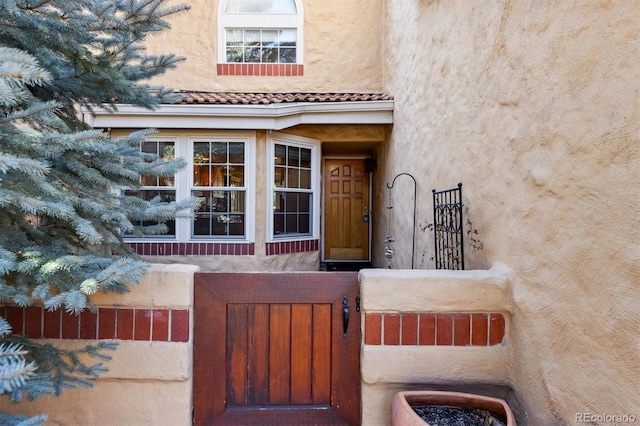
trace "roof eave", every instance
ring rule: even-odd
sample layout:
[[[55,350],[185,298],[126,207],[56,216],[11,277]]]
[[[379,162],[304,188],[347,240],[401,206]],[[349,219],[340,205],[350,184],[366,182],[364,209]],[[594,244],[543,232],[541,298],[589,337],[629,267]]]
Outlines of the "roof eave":
[[[244,104],[226,105],[163,104],[153,111],[136,106],[123,104],[117,105],[118,112],[110,112],[102,108],[96,108],[91,112],[85,109],[82,111],[85,122],[96,128],[189,128],[212,129],[253,129],[280,130],[301,124],[393,124],[394,100],[382,100],[378,101],[331,102],[321,103],[312,102],[290,103],[275,103],[263,105]]]

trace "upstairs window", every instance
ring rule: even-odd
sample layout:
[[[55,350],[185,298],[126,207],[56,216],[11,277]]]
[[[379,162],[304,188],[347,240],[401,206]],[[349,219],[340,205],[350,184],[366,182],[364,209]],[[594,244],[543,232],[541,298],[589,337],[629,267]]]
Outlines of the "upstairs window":
[[[296,63],[296,30],[288,29],[268,30],[238,29],[226,29],[226,62],[233,63]]]
[[[303,38],[301,5],[299,0],[226,0],[221,3],[219,18],[218,74],[238,74],[240,69],[242,75],[302,75],[302,44]],[[259,68],[255,64],[271,66]],[[248,64],[243,68],[233,65]],[[284,65],[290,65],[288,70]]]

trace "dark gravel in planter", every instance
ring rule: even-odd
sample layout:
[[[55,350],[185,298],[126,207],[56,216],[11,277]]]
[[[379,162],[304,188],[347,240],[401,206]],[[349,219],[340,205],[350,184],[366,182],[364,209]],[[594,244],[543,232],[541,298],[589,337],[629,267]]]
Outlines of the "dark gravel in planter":
[[[431,426],[503,426],[507,423],[495,417],[485,410],[473,409],[474,410],[453,407],[437,406],[412,406],[413,410],[426,422]]]

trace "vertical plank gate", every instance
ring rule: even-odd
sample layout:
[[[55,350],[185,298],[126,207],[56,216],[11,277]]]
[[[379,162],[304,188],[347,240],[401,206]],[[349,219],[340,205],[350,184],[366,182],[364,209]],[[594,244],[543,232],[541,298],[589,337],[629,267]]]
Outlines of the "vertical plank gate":
[[[194,423],[200,425],[216,424],[227,425],[358,425],[360,421],[360,316],[355,303],[358,292],[357,272],[222,273],[196,273],[194,288]]]

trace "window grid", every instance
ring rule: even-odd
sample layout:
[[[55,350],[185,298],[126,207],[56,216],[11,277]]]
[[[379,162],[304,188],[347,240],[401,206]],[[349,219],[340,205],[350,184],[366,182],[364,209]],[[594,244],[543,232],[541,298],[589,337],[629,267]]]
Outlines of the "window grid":
[[[273,237],[308,236],[312,234],[312,219],[313,197],[311,185],[311,149],[293,145],[275,144],[274,149],[274,182],[273,209],[274,213],[273,220]]]
[[[150,201],[158,197],[160,202],[176,202],[176,195],[175,176],[168,176],[159,177],[151,176],[141,176],[141,189],[125,191],[125,195],[138,197],[146,201]],[[171,161],[175,159],[175,141],[148,140],[140,143],[140,151],[146,156],[145,160],[149,162],[160,160]],[[169,220],[165,222],[167,228],[167,232],[163,234],[148,234],[143,236],[143,238],[175,238],[176,234],[176,225],[175,220]],[[138,220],[134,224],[138,226],[149,226],[158,225],[159,221]],[[125,234],[125,236],[132,236],[132,234]]]
[[[296,29],[226,29],[226,62],[231,63],[296,63]]]
[[[216,237],[231,238],[244,238],[246,234],[246,190],[245,183],[246,147],[244,142],[218,141],[194,141],[192,150],[193,170],[193,186],[191,190],[191,195],[200,201],[192,225],[191,234],[192,238]]]

